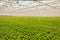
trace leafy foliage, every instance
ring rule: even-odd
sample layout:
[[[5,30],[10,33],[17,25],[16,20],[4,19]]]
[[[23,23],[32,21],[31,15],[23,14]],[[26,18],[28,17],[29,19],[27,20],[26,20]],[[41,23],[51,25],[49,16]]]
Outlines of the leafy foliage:
[[[4,16],[0,16],[0,40],[60,40],[60,17],[14,17]]]

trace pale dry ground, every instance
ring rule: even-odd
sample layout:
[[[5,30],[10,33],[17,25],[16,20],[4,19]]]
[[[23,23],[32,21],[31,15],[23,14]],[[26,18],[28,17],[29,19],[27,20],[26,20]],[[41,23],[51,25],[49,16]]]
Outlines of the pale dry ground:
[[[13,16],[51,16],[55,17],[56,16],[60,16],[60,9],[58,9],[51,7],[43,5],[42,6],[38,6],[31,8],[22,9],[12,10],[8,11],[10,10],[0,10],[0,15],[4,15]]]

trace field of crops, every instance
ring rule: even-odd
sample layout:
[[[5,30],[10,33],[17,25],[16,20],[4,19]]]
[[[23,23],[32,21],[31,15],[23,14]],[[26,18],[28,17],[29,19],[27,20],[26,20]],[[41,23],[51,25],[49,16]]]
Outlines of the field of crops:
[[[0,40],[60,40],[60,17],[22,17],[14,16],[16,17],[8,16],[0,16]]]

